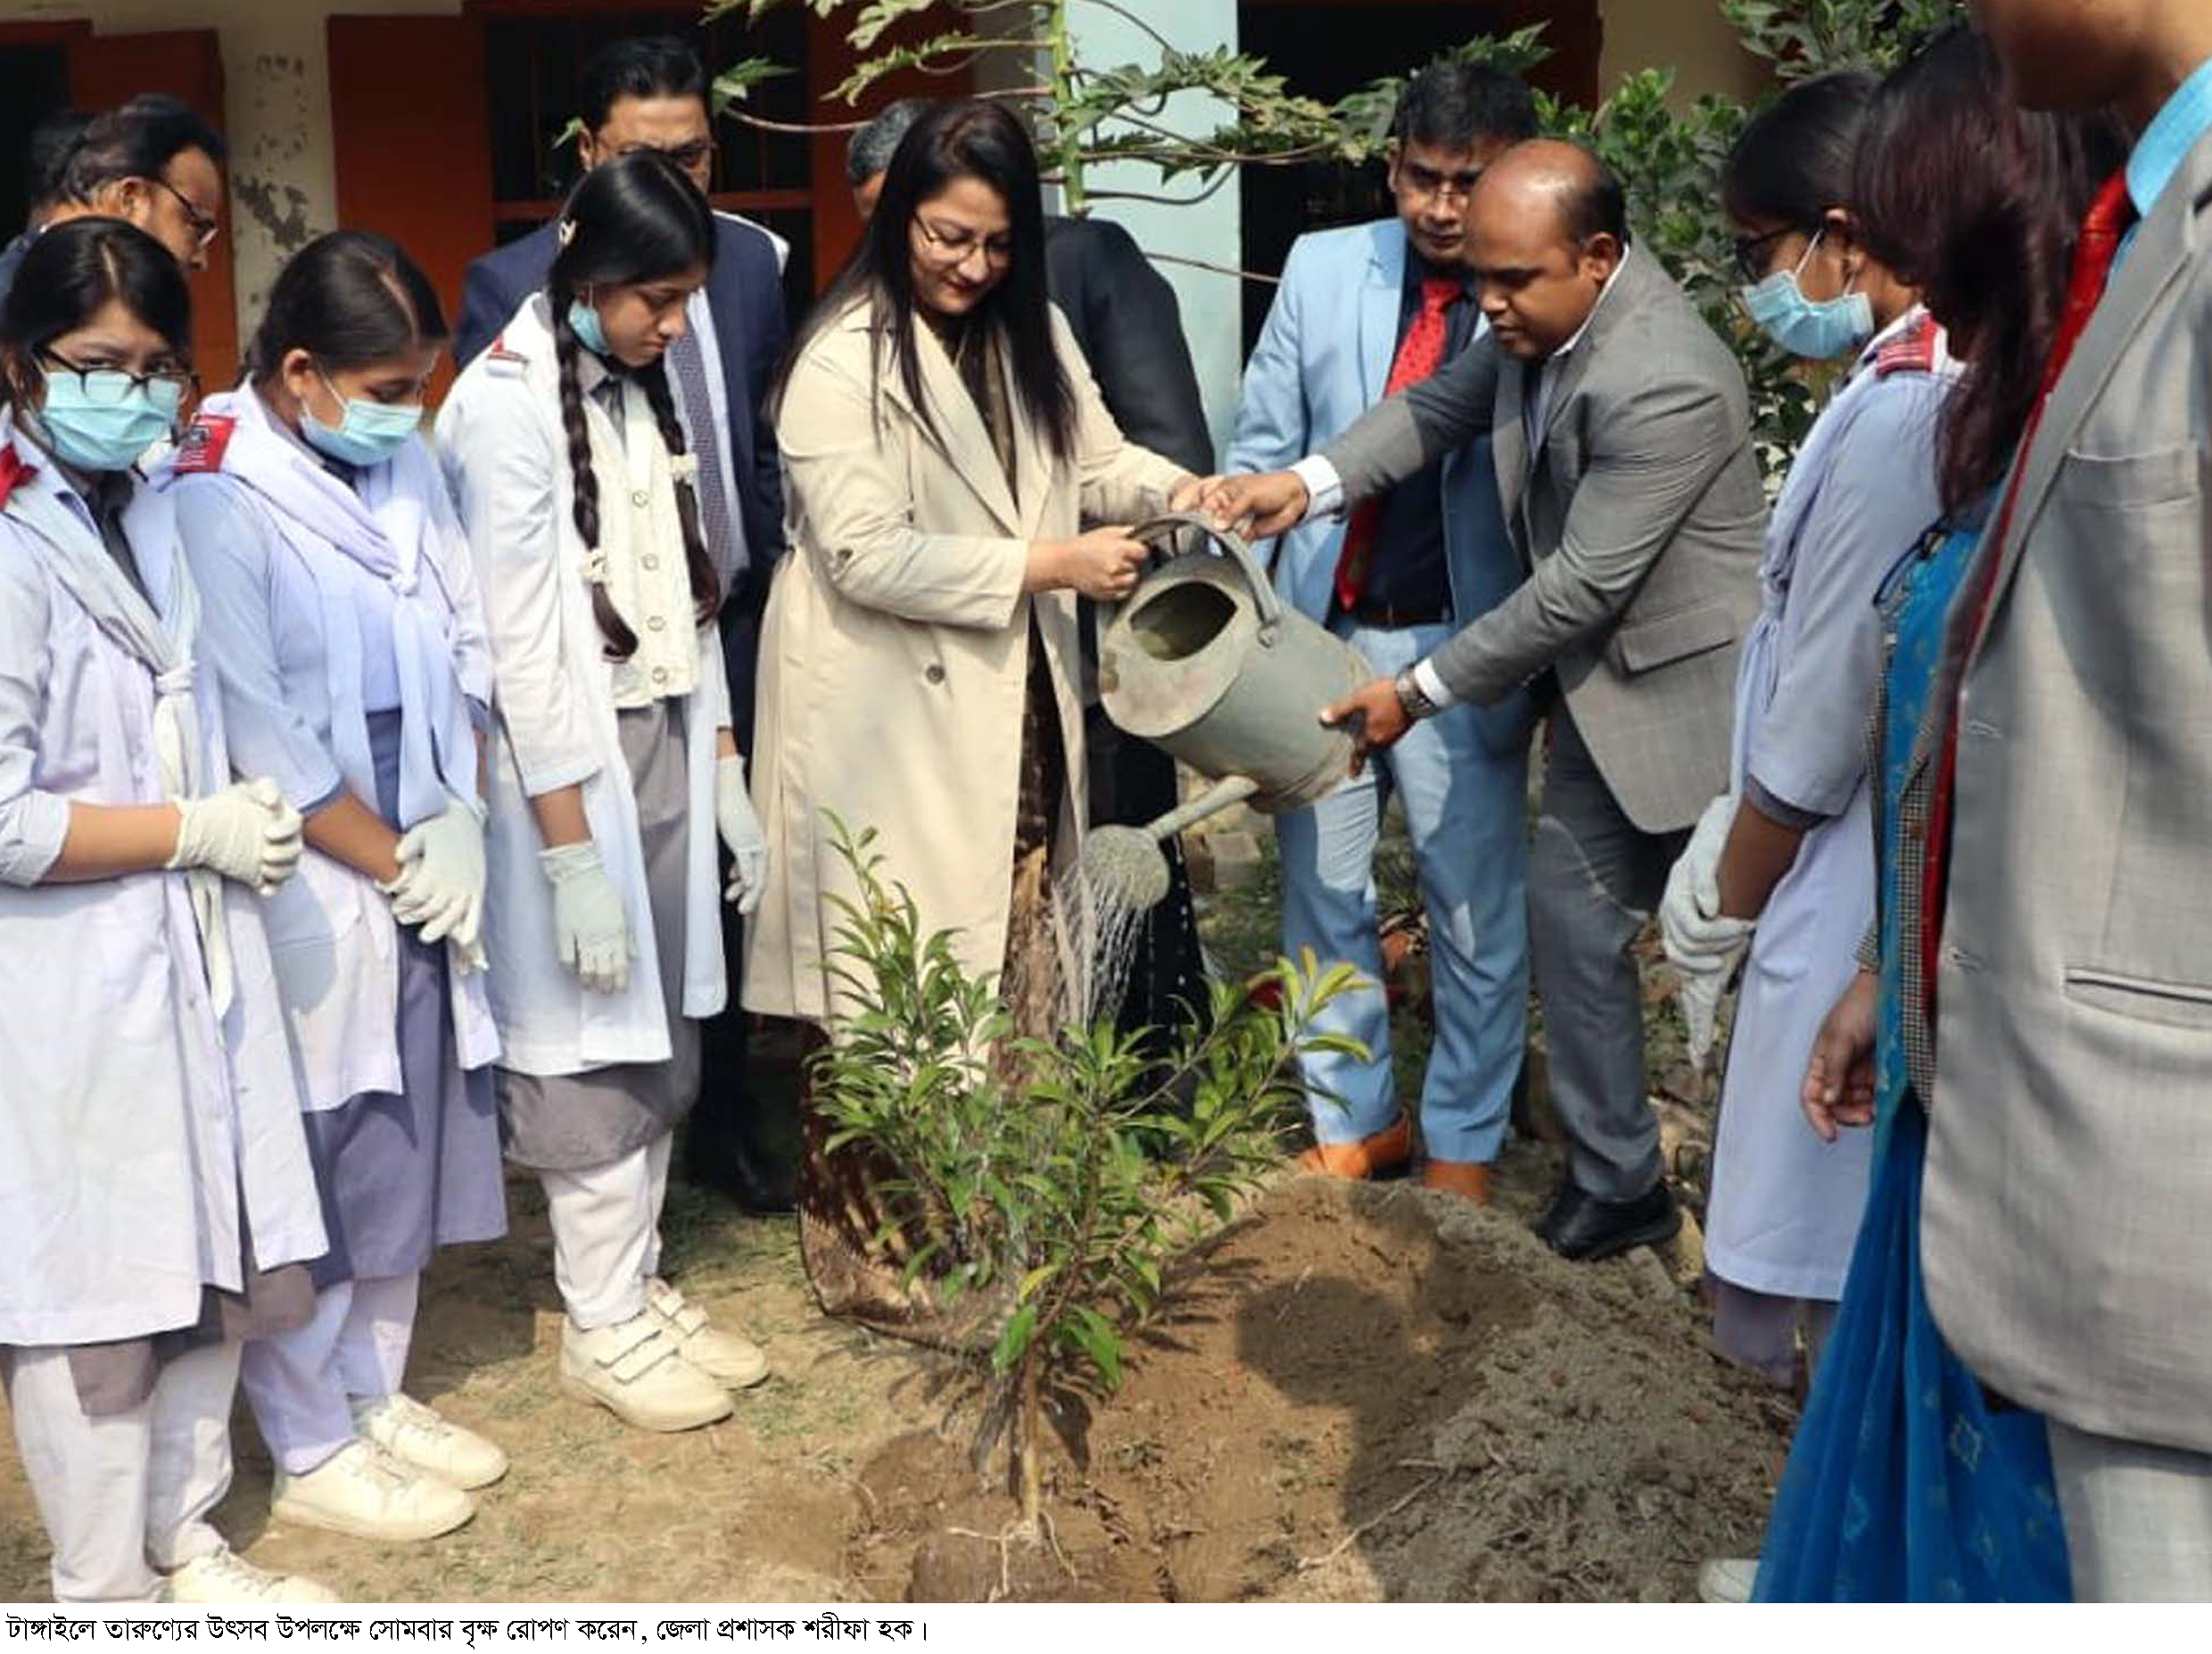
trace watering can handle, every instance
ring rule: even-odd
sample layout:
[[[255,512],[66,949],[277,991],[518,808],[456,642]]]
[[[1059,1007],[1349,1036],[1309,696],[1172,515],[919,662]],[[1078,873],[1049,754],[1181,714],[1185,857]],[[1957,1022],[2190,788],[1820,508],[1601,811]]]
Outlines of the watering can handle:
[[[1150,544],[1181,529],[1193,529],[1213,540],[1239,567],[1251,591],[1255,603],[1259,641],[1264,646],[1272,646],[1278,633],[1283,615],[1282,600],[1264,569],[1259,564],[1247,542],[1233,531],[1217,527],[1210,519],[1194,512],[1161,514],[1127,530],[1132,538]]]

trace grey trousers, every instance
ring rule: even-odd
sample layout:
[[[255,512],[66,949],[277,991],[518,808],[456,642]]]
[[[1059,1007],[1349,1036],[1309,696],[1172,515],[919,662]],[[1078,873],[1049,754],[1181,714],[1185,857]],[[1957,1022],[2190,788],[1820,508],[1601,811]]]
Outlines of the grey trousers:
[[[2082,1602],[2212,1602],[2212,1456],[2092,1435],[2052,1420],[2048,1426],[2054,1475],[2069,1551],[2075,1597]]]
[[[1546,1030],[1551,1096],[1561,1123],[1571,1138],[1570,1175],[1585,1193],[1609,1203],[1633,1200],[1650,1191],[1663,1174],[1656,1116],[1648,1104],[1644,1054],[1642,988],[1631,946],[1663,896],[1667,872],[1688,842],[1688,830],[1653,835],[1635,826],[1618,804],[1563,702],[1553,709],[1529,879],[1532,963]]]

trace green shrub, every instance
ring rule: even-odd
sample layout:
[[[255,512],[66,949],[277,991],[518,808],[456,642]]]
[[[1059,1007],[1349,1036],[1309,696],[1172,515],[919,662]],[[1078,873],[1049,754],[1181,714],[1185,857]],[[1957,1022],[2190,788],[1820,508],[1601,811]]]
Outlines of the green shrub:
[[[837,900],[842,921],[831,967],[838,1007],[837,1035],[816,1060],[810,1102],[829,1124],[828,1148],[863,1147],[887,1162],[892,1175],[874,1187],[884,1219],[872,1244],[947,1309],[978,1294],[989,1295],[988,1404],[978,1454],[1007,1431],[1027,1525],[1040,1521],[1043,1405],[1056,1392],[1111,1392],[1122,1380],[1128,1338],[1158,1312],[1176,1263],[1220,1231],[1282,1150],[1282,1120],[1303,1095],[1293,1059],[1308,1051],[1360,1052],[1357,1043],[1314,1030],[1317,1013],[1358,980],[1349,967],[1283,961],[1259,980],[1280,982],[1279,1006],[1254,998],[1251,983],[1215,988],[1211,1030],[1175,1035],[1164,1064],[1156,1046],[1105,1023],[1046,1038],[1016,1038],[993,980],[964,970],[945,931],[924,935],[912,898],[887,876],[872,835],[832,823],[838,850],[860,881],[858,900]]]

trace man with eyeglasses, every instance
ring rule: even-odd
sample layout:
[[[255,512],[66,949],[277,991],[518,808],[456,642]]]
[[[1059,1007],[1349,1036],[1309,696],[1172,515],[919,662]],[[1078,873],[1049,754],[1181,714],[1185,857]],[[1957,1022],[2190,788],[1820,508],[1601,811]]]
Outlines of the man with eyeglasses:
[[[1421,1092],[1426,1184],[1482,1203],[1505,1134],[1525,1045],[1528,960],[1524,819],[1531,698],[1517,691],[1491,707],[1463,703],[1432,719],[1380,763],[1312,806],[1277,818],[1284,889],[1283,950],[1350,963],[1373,985],[1338,1002],[1329,1016],[1366,1052],[1316,1054],[1301,1060],[1316,1142],[1301,1162],[1309,1170],[1357,1179],[1394,1174],[1412,1160],[1412,1136],[1395,1087],[1373,867],[1384,811],[1393,793],[1403,801],[1427,918],[1435,1038]],[[1299,238],[1246,370],[1226,471],[1273,471],[1331,441],[1388,393],[1423,381],[1485,331],[1465,257],[1469,192],[1498,153],[1537,130],[1531,93],[1519,79],[1487,67],[1437,63],[1408,79],[1387,152],[1394,217]],[[1336,632],[1379,671],[1408,667],[1511,592],[1521,569],[1504,521],[1488,439],[1442,451],[1345,521],[1315,521],[1281,536],[1274,572],[1286,600]]]
[[[1532,691],[1548,716],[1544,782],[1528,877],[1533,965],[1546,1022],[1550,1097],[1570,1140],[1569,1165],[1536,1232],[1560,1256],[1589,1261],[1671,1237],[1680,1226],[1647,1096],[1641,980],[1633,946],[1701,810],[1728,786],[1738,642],[1760,606],[1759,564],[1766,512],[1742,368],[1653,254],[1632,248],[1621,178],[1585,148],[1541,138],[1515,145],[1487,167],[1468,203],[1465,254],[1489,331],[1433,374],[1388,396],[1318,451],[1273,474],[1228,477],[1210,492],[1209,509],[1267,534],[1358,511],[1477,434],[1490,436],[1498,485],[1518,556],[1514,585],[1488,612],[1456,615],[1458,628],[1418,658],[1371,662],[1391,669],[1325,712],[1325,722],[1349,727],[1365,757],[1389,753],[1466,704],[1501,707]]]
[[[761,404],[788,336],[780,276],[788,245],[761,226],[718,211],[716,255],[706,284],[686,304],[686,332],[668,349],[665,362],[690,451],[699,459],[697,485],[702,526],[727,598],[720,618],[735,726],[740,747],[749,750],[760,615],[773,565],[785,548],[780,458]],[[617,39],[587,62],[580,76],[577,157],[586,170],[636,149],[657,149],[683,169],[705,194],[711,187],[715,153],[705,67],[687,45],[671,36]],[[757,1211],[788,1210],[796,1195],[796,1121],[769,1118],[764,1100],[745,1096],[746,1022],[733,991],[729,1010],[705,1029],[706,1081],[689,1128],[686,1172]],[[543,285],[557,248],[551,221],[531,235],[478,259],[468,268],[455,343],[456,365],[465,366],[492,342],[526,297]],[[724,922],[726,954],[733,984],[743,962],[742,925]]]
[[[1049,294],[1068,322],[1110,414],[1127,439],[1204,476],[1215,468],[1212,438],[1174,289],[1153,266],[1127,229],[1107,218],[1046,215],[1045,261]],[[1209,1016],[1209,994],[1189,876],[1178,839],[1162,845],[1171,872],[1168,895],[1146,915],[1138,934],[1118,1023],[1124,1031],[1176,1028]],[[1091,824],[1143,825],[1172,810],[1179,801],[1177,767],[1167,752],[1116,729],[1086,686],[1085,755]],[[892,157],[930,100],[907,97],[889,104],[849,139],[846,175],[863,224],[871,218]],[[956,269],[973,250],[944,242],[926,217],[915,225],[930,260]],[[1087,617],[1081,630],[1088,683],[1095,670],[1096,631]]]
[[[0,302],[4,300],[35,233],[72,219],[94,216],[123,219],[160,241],[188,272],[205,269],[210,247],[221,231],[226,145],[213,128],[181,101],[163,94],[146,94],[85,123],[60,161],[45,193],[51,196],[41,220],[0,253]]]

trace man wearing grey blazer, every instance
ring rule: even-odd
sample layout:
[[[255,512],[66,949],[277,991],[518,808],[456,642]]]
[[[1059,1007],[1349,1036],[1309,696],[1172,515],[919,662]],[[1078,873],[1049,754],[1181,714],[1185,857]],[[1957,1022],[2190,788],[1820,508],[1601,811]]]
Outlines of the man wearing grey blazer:
[[[1597,159],[1572,145],[1538,139],[1509,150],[1486,171],[1470,203],[1469,258],[1490,332],[1424,384],[1384,401],[1290,472],[1221,480],[1208,497],[1214,515],[1269,534],[1375,494],[1473,437],[1490,434],[1507,525],[1529,573],[1514,592],[1406,674],[1374,682],[1324,715],[1355,725],[1365,750],[1391,745],[1415,720],[1460,699],[1492,704],[1527,684],[1550,707],[1544,788],[1530,872],[1533,963],[1548,1033],[1551,1096],[1572,1142],[1568,1173],[1537,1232],[1563,1256],[1591,1260],[1671,1236],[1680,1220],[1663,1181],[1655,1119],[1647,1102],[1640,978],[1630,949],[1693,823],[1712,797],[1728,790],[1737,644],[1756,611],[1765,499],[1752,445],[1746,387],[1737,361],[1650,254],[1630,250],[1621,184]]]
[[[2139,137],[2083,234],[2076,296],[2093,304],[2007,484],[2010,494],[1952,613],[1944,679],[1957,693],[1932,701],[1903,800],[1904,881],[1931,895],[1935,1068],[1921,1224],[1927,1297],[1945,1337],[1992,1389],[2046,1416],[2077,1598],[2201,1601],[2212,1594],[2212,576],[2205,388],[2212,379],[2212,10],[2197,0],[1977,0],[2015,95],[2035,109],[2116,111]],[[2100,291],[2090,249],[2099,239],[2109,271]]]

